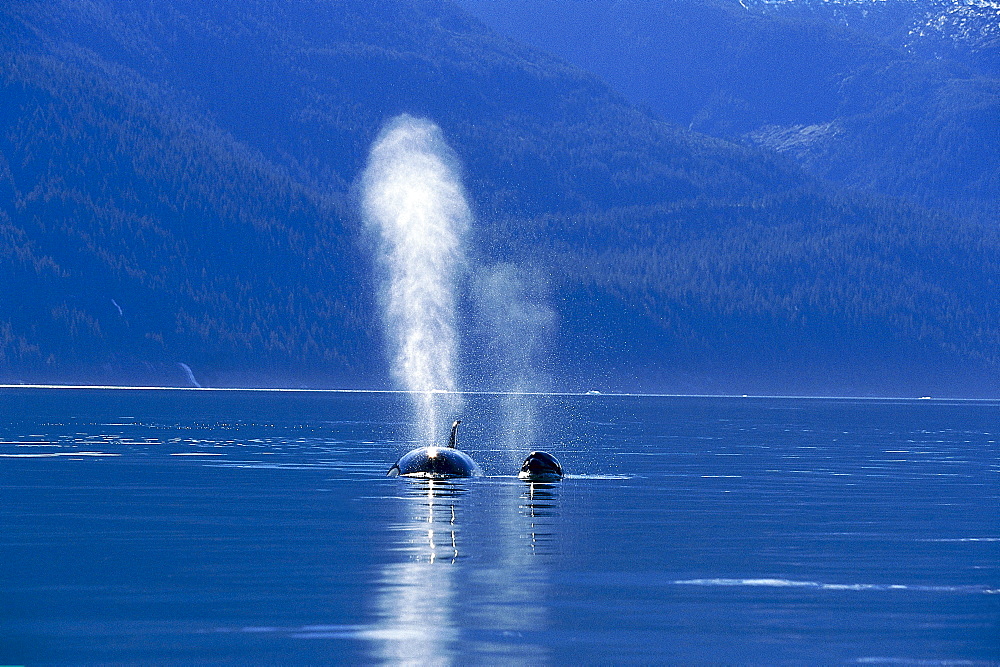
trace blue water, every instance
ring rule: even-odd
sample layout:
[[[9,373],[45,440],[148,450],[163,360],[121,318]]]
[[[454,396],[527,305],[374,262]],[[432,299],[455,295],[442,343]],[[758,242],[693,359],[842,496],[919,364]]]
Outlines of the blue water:
[[[412,444],[405,396],[392,394],[0,389],[0,663],[503,663],[783,663],[994,664],[1000,661],[1000,402],[971,402],[575,396],[525,397],[523,406],[545,424],[534,436],[505,426],[503,397],[467,396],[462,446],[484,466],[488,478],[450,483],[385,478],[385,470]],[[556,485],[530,485],[512,477],[526,450],[506,451],[510,439],[555,453],[571,476]]]

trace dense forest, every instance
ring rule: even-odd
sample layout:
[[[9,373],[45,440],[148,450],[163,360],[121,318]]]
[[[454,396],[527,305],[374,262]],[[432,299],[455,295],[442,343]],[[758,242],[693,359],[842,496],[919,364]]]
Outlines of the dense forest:
[[[936,130],[943,137],[977,131],[978,145],[948,143],[960,156],[915,142],[906,161],[937,161],[940,178],[957,180],[954,193],[932,178],[926,196],[886,187],[848,191],[820,168],[808,173],[791,157],[742,139],[763,124],[716,132],[719,115],[682,123],[636,104],[583,69],[495,33],[447,0],[338,1],[207,3],[200,0],[11,0],[0,9],[0,242],[6,284],[0,291],[0,381],[188,384],[187,368],[204,385],[391,387],[382,340],[371,249],[358,218],[355,187],[370,145],[387,119],[404,112],[434,120],[461,159],[476,218],[470,251],[482,273],[506,266],[547,313],[545,345],[536,357],[538,388],[750,393],[997,395],[1000,328],[996,300],[1000,240],[986,216],[996,203],[995,165],[982,165],[977,182],[963,182],[948,160],[971,163],[966,150],[990,151],[992,83],[977,78],[983,106],[966,117],[944,108]],[[490,333],[475,325],[475,274],[463,289],[467,388],[505,388],[506,378],[486,364]],[[909,105],[914,89],[883,75],[856,82]],[[935,77],[929,64],[906,84],[934,91],[959,79]],[[853,37],[838,48],[860,64],[875,46]],[[965,84],[953,85],[959,104],[968,106]],[[910,136],[890,112],[894,135]],[[817,101],[813,123],[827,122]]]

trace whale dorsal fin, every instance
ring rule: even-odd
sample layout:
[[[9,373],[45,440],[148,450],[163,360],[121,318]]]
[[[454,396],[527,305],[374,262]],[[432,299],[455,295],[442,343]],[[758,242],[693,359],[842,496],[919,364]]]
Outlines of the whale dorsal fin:
[[[457,435],[458,427],[461,423],[461,420],[455,420],[452,426],[448,446],[450,448],[457,448]]]

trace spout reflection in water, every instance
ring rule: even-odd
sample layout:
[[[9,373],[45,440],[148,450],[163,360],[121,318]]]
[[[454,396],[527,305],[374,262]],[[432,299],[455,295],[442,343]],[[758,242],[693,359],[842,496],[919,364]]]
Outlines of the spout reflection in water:
[[[460,635],[453,616],[455,591],[454,570],[448,567],[455,564],[459,556],[457,529],[458,514],[455,505],[467,489],[462,484],[446,480],[406,480],[407,518],[389,528],[398,537],[394,550],[406,555],[403,561],[385,566],[383,572],[378,603],[378,614],[381,619],[373,636],[376,640],[376,653],[381,660],[394,663],[446,664]]]
[[[383,568],[376,606],[378,621],[371,635],[376,659],[392,663],[447,664],[476,656],[485,661],[545,662],[548,658],[545,636],[548,624],[547,598],[548,584],[547,554],[555,553],[558,491],[553,485],[530,484],[512,478],[481,480],[404,480],[402,520],[387,527],[394,543],[389,548],[401,558]]]

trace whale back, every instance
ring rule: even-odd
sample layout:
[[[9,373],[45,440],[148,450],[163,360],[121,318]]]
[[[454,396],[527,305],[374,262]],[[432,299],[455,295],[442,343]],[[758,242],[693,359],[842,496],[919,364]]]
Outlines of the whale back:
[[[418,448],[405,454],[399,460],[388,472],[388,476],[401,476],[439,479],[482,476],[482,471],[476,462],[468,455],[456,449],[432,446]]]

